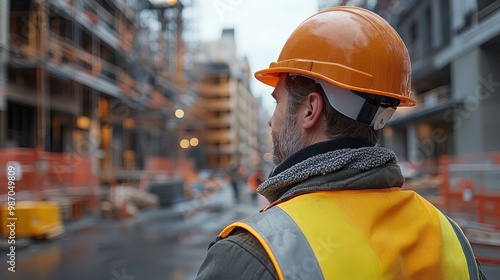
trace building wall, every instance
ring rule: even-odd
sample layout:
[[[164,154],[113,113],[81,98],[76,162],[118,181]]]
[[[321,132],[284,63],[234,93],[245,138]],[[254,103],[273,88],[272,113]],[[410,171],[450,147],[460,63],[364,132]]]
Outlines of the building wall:
[[[384,143],[403,154],[401,143],[405,143],[406,154],[415,160],[437,160],[439,156],[447,154],[458,155],[500,150],[500,138],[493,120],[499,117],[500,113],[497,109],[500,104],[497,97],[498,87],[495,79],[499,74],[497,50],[500,46],[500,6],[498,1],[451,1],[447,0],[433,1],[398,1],[400,5],[398,9],[390,8],[394,1],[379,1],[377,12],[385,17],[398,31],[408,48],[412,62],[412,83],[414,95],[418,102],[418,106],[410,110],[401,110],[387,125],[394,128],[407,127],[406,139],[401,135],[383,132]]]
[[[480,101],[474,98],[478,83],[478,78],[480,74],[480,50],[477,48],[467,54],[452,63],[452,90],[454,98],[465,101],[464,105],[453,118],[454,128],[456,132],[455,142],[458,153],[476,153],[482,151],[484,134],[481,123],[482,121],[482,115],[479,108],[483,106]]]
[[[480,62],[481,68],[479,79],[477,83],[477,89],[474,96],[476,97],[481,105],[478,110],[482,116],[482,130],[484,131],[483,136],[483,147],[482,151],[500,151],[500,131],[498,122],[500,101],[500,54],[497,47],[483,45],[480,50],[481,56]]]

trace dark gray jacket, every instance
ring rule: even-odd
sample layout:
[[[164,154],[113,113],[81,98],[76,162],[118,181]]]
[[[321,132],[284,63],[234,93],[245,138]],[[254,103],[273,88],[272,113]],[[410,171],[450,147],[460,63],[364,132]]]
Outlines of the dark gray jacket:
[[[210,248],[206,258],[199,270],[198,275],[196,279],[260,279],[265,280],[278,279],[276,271],[266,252],[257,240],[250,234],[243,230],[237,230],[225,239],[215,242]]]

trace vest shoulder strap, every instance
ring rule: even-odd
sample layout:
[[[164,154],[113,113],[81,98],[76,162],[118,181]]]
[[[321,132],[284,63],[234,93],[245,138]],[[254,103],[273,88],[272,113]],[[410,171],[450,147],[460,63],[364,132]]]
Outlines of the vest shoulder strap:
[[[294,221],[284,210],[279,207],[272,207],[266,211],[230,225],[221,232],[220,237],[225,238],[237,227],[242,228],[250,232],[260,243],[265,249],[277,271],[279,279],[324,279],[321,269],[312,249],[303,233]]]

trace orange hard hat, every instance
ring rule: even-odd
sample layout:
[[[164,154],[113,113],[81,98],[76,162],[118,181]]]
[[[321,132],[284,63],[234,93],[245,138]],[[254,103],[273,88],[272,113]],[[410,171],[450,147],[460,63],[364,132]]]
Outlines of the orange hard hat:
[[[287,40],[280,54],[277,62],[272,62],[268,68],[256,72],[255,77],[260,81],[268,85],[276,87],[280,73],[294,73],[322,80],[344,89],[394,98],[400,100],[400,106],[414,106],[416,102],[411,97],[411,64],[408,52],[403,42],[395,30],[383,18],[372,12],[363,8],[346,6],[340,6],[324,10],[308,18],[299,25]]]

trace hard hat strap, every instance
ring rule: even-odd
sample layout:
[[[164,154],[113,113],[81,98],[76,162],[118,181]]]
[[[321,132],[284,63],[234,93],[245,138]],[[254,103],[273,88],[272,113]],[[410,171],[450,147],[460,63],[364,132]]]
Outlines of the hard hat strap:
[[[395,108],[386,105],[388,104],[364,98],[356,94],[349,90],[341,88],[322,80],[316,80],[322,87],[332,107],[344,115],[352,119],[367,125],[371,126],[376,130],[381,129],[395,112]]]

